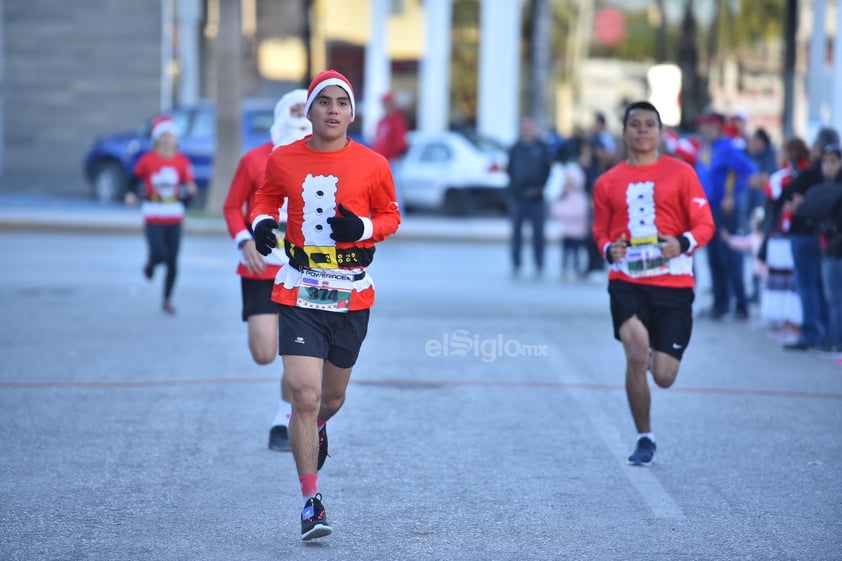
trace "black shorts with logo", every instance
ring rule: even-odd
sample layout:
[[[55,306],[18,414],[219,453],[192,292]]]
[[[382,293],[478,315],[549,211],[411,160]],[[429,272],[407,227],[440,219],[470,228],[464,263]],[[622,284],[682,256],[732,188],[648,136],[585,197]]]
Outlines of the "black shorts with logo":
[[[279,355],[308,356],[325,359],[340,368],[350,368],[356,363],[366,333],[371,309],[352,311],[341,313],[322,310],[301,308],[287,305],[279,305]]]
[[[666,353],[680,360],[690,341],[693,323],[692,306],[695,291],[691,288],[679,288],[656,286],[628,282],[620,280],[610,280],[608,287],[615,339],[620,340],[619,333],[621,325],[633,316],[637,316],[649,332],[650,346],[653,350]]]
[[[242,320],[246,322],[250,316],[262,314],[278,314],[278,304],[273,301],[271,297],[274,284],[274,280],[253,279],[251,278],[241,277],[242,307]]]

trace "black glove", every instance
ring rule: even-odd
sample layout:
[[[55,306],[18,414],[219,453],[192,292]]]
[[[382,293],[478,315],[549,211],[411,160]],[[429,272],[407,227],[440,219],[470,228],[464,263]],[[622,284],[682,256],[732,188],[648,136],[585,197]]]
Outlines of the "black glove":
[[[261,255],[266,256],[270,254],[277,245],[277,237],[274,230],[278,228],[280,224],[271,218],[263,218],[254,228],[253,237],[255,242],[255,246],[257,250]]]
[[[337,241],[344,242],[352,242],[360,240],[364,231],[364,225],[362,220],[352,212],[347,210],[341,203],[337,209],[342,216],[337,216],[326,219],[328,223],[332,229],[331,238]]]

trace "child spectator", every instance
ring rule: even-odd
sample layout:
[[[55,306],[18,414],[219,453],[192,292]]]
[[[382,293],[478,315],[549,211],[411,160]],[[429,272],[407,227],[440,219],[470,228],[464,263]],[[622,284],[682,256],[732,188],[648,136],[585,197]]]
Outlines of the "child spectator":
[[[586,174],[580,163],[583,152],[591,148],[587,143],[578,139],[571,139],[564,156],[564,184],[561,196],[551,204],[551,215],[556,219],[561,240],[562,252],[561,271],[562,279],[584,276],[587,272],[587,253],[590,227],[589,214],[589,199],[586,189]],[[583,249],[586,254],[580,267],[580,254]]]

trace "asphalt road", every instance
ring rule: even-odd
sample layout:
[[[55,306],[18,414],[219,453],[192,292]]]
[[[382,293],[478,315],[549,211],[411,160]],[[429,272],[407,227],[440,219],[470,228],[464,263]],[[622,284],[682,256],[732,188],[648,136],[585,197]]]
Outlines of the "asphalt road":
[[[331,452],[319,481],[335,534],[311,544],[300,542],[298,517],[301,503],[292,456],[267,450],[266,441],[277,398],[279,365],[255,366],[248,355],[230,242],[222,236],[186,236],[175,297],[176,318],[160,312],[161,270],[150,284],[140,274],[145,248],[137,234],[0,231],[0,559],[5,560],[791,560],[842,560],[842,365],[831,358],[784,351],[750,323],[698,321],[675,388],[653,393],[653,424],[660,449],[650,469],[625,465],[635,437],[624,395],[622,348],[612,339],[604,280],[561,284],[553,274],[541,280],[509,278],[504,244],[392,240],[381,245],[371,271],[379,289],[368,338],[352,379],[346,406],[329,424]]]

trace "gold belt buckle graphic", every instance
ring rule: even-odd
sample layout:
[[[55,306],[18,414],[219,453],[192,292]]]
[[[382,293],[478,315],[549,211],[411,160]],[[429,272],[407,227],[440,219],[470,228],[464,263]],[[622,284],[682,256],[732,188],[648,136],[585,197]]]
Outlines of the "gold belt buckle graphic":
[[[304,250],[308,258],[310,267],[315,268],[336,268],[338,265],[336,247],[332,246],[304,246]]]
[[[659,242],[657,234],[653,236],[639,237],[635,237],[631,238],[630,243],[631,246],[650,245],[658,245]]]

